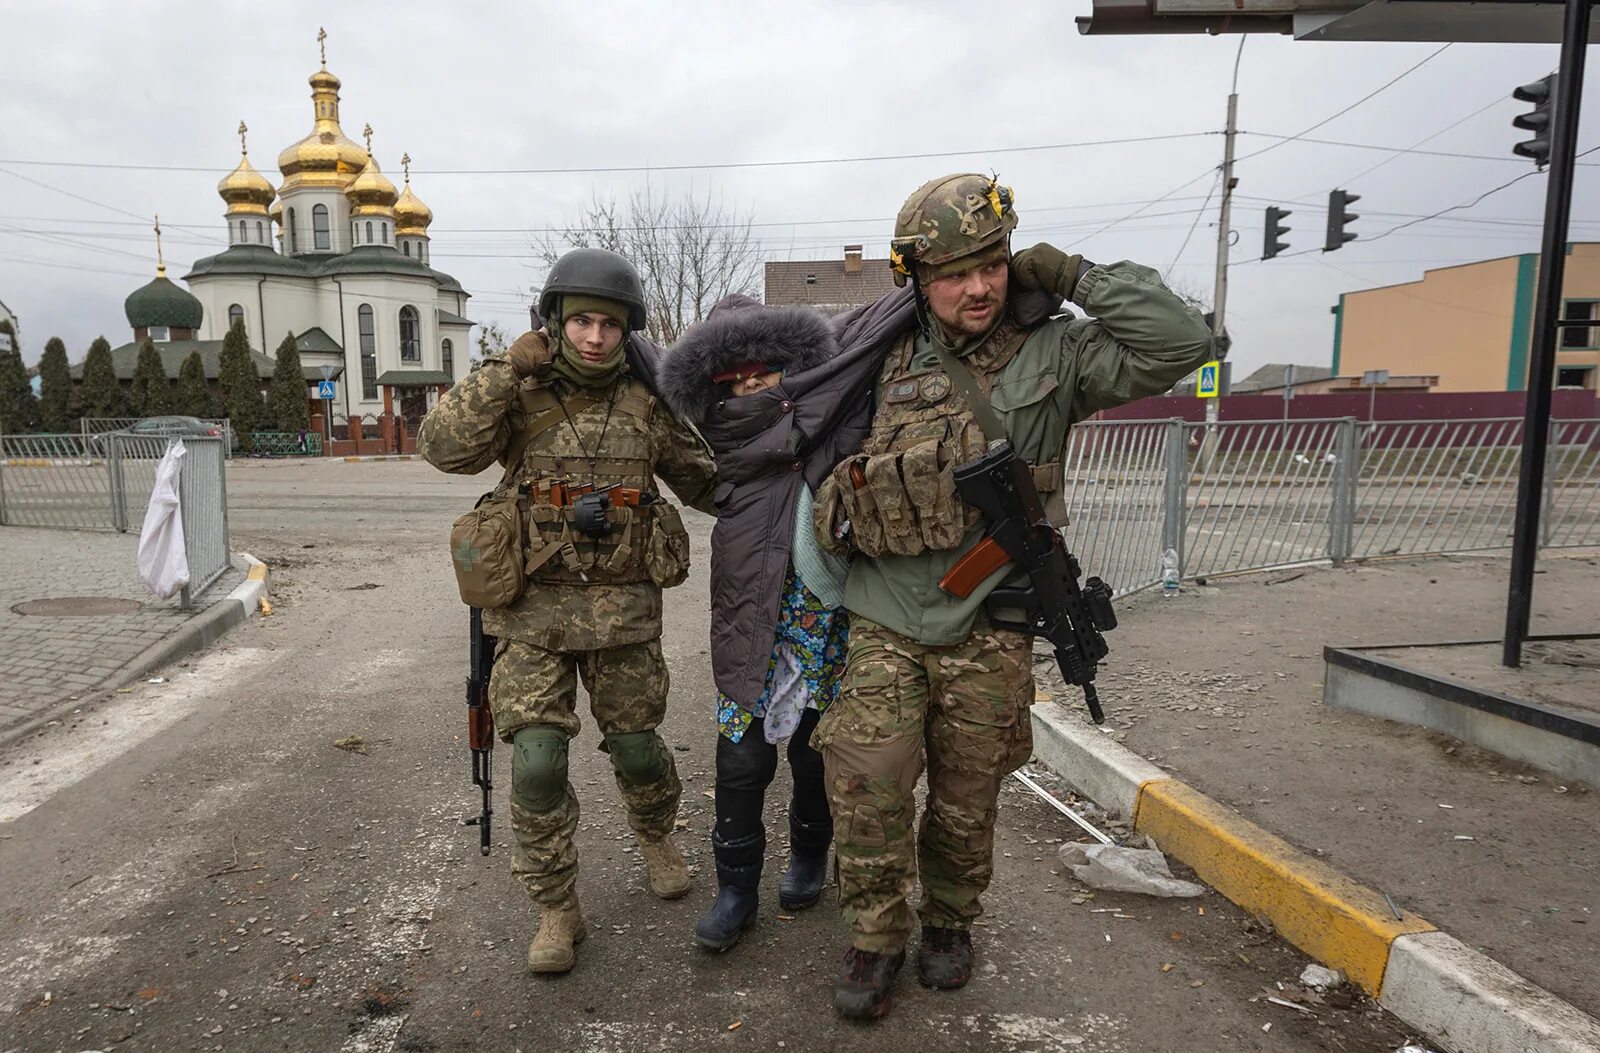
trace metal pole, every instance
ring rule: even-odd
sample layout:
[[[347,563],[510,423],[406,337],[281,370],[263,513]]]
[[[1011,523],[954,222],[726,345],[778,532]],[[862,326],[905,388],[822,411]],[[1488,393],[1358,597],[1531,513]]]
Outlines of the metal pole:
[[[1235,180],[1233,174],[1237,125],[1237,77],[1244,41],[1242,36],[1233,74],[1232,88],[1228,100],[1224,158],[1221,177],[1222,193],[1220,208],[1213,310],[1213,333],[1219,337],[1224,332],[1231,229],[1231,207]]]
[[[1592,0],[1567,0],[1553,118],[1551,149],[1537,295],[1531,343],[1525,417],[1502,664],[1519,668],[1522,648],[1530,623],[1534,571],[1537,556],[1557,343],[1557,323],[1560,314],[1581,97]]]

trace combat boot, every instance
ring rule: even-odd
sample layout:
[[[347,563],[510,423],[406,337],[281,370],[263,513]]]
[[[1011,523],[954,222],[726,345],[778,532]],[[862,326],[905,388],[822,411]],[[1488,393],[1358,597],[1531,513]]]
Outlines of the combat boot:
[[[726,843],[714,833],[712,840],[719,886],[717,898],[696,925],[695,942],[710,950],[720,952],[730,949],[738,943],[743,933],[756,921],[759,905],[758,889],[765,849],[764,831]]]
[[[651,839],[639,835],[638,840],[649,875],[649,886],[652,893],[660,899],[669,900],[680,898],[690,890],[690,880],[684,859],[669,835],[658,839]]]
[[[917,969],[920,981],[924,986],[937,989],[955,989],[964,986],[971,978],[974,955],[970,931],[958,928],[924,925],[917,958]]]
[[[883,954],[861,950],[852,946],[845,953],[835,987],[834,996],[835,1006],[844,1017],[852,1019],[874,1019],[883,1017],[889,1010],[893,983],[904,961],[904,950],[891,954]]]
[[[560,904],[544,907],[537,933],[529,947],[527,957],[530,972],[545,974],[556,974],[569,972],[575,964],[574,946],[585,938],[586,930],[576,893]]]
[[[786,872],[781,879],[779,890],[780,905],[786,910],[799,911],[815,905],[820,898],[827,876],[828,849],[832,836],[831,818],[806,823],[791,814],[791,858]]]

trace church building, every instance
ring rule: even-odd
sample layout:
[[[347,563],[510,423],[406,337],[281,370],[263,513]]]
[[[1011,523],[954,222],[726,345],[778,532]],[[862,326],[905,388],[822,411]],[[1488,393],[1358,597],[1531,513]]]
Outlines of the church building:
[[[340,125],[340,80],[327,69],[325,49],[322,67],[310,77],[313,125],[309,134],[280,153],[277,165],[283,181],[276,188],[249,161],[244,123],[239,126],[242,158],[216,188],[224,202],[228,249],[196,261],[183,278],[202,308],[193,335],[199,342],[220,341],[235,319],[243,319],[251,347],[272,356],[286,333],[293,333],[306,376],[336,380],[333,418],[394,413],[415,424],[443,391],[468,371],[471,322],[465,315],[468,294],[453,277],[431,267],[429,228],[434,215],[410,187],[409,154],[401,157],[405,183],[399,190],[383,172],[372,150],[373,130],[365,127],[365,146],[348,138]]]

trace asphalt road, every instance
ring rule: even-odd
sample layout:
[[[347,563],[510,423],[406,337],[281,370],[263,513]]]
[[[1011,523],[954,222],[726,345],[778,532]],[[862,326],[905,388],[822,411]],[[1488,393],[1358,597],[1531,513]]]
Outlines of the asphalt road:
[[[171,1051],[680,1050],[684,1049],[1102,1051],[1395,1050],[1405,1032],[1368,1002],[1302,1011],[1268,1003],[1306,962],[1219,897],[1171,901],[1084,891],[1060,872],[1055,846],[1075,830],[1019,785],[1006,789],[976,979],[962,992],[925,992],[907,969],[888,1020],[862,1027],[835,1018],[829,991],[845,936],[831,891],[814,911],[780,918],[774,893],[783,850],[781,812],[772,810],[773,855],[759,924],[733,953],[711,957],[691,943],[692,923],[714,893],[708,841],[714,739],[704,575],[709,520],[692,514],[697,572],[673,597],[664,642],[674,681],[666,734],[686,781],[680,842],[696,871],[692,895],[669,905],[652,899],[592,725],[575,744],[572,774],[583,803],[580,888],[591,933],[570,976],[532,979],[522,969],[533,914],[510,875],[505,823],[496,822],[494,854],[484,859],[460,817],[476,809],[463,742],[466,616],[455,595],[444,547],[448,524],[489,481],[445,478],[421,463],[234,463],[228,480],[234,543],[272,565],[274,612],[154,683],[92,703],[70,721],[0,754],[0,868],[0,1053],[126,1049]],[[355,735],[364,753],[334,746]],[[498,756],[502,800],[509,761]]]

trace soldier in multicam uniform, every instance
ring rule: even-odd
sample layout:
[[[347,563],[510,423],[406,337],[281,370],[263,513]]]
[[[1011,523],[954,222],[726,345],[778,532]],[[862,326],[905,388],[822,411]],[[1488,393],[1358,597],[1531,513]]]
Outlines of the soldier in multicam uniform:
[[[669,680],[661,649],[662,587],[680,583],[688,570],[688,538],[675,507],[654,493],[653,478],[659,475],[685,504],[713,512],[714,456],[697,433],[677,420],[643,380],[645,340],[628,335],[644,326],[644,297],[638,273],[620,256],[600,249],[580,249],[563,256],[552,268],[539,304],[549,329],[522,335],[506,353],[489,357],[444,396],[421,425],[418,450],[435,468],[472,475],[498,461],[508,469],[496,496],[520,487],[527,587],[518,600],[483,613],[484,629],[499,639],[489,694],[496,730],[513,748],[510,818],[517,842],[512,868],[543,912],[527,956],[530,970],[562,974],[575,964],[574,945],[586,935],[575,887],[579,864],[573,842],[580,807],[568,778],[568,746],[581,727],[575,711],[576,679],[581,675],[656,896],[675,900],[690,888],[684,861],[672,840],[681,789],[671,752],[655,731],[664,716]],[[585,502],[575,493],[610,486],[599,501]]]
[[[840,464],[817,494],[819,539],[856,550],[844,596],[853,624],[841,699],[824,715],[815,738],[824,758],[835,822],[841,905],[853,937],[835,986],[835,1005],[848,1018],[883,1016],[913,927],[908,895],[921,874],[919,978],[931,988],[959,988],[971,978],[971,933],[990,874],[1000,780],[1031,755],[1032,647],[1028,636],[993,628],[982,606],[988,593],[1011,575],[999,571],[964,599],[940,590],[939,579],[983,536],[981,517],[954,494],[951,470],[986,450],[984,428],[946,366],[964,370],[1033,471],[1057,526],[1065,526],[1060,459],[1070,425],[1102,409],[1163,392],[1211,355],[1212,339],[1199,315],[1163,285],[1156,271],[1130,263],[1098,265],[1041,244],[1012,257],[1008,240],[1017,220],[1009,190],[988,177],[965,173],[933,180],[913,193],[899,213],[891,253],[899,285],[911,280],[918,297],[920,327],[889,352],[878,381],[873,426],[860,454]],[[1026,328],[1008,314],[1007,286],[1053,291],[1083,307],[1094,320],[1060,317]],[[929,793],[918,830],[913,791],[925,766]]]

